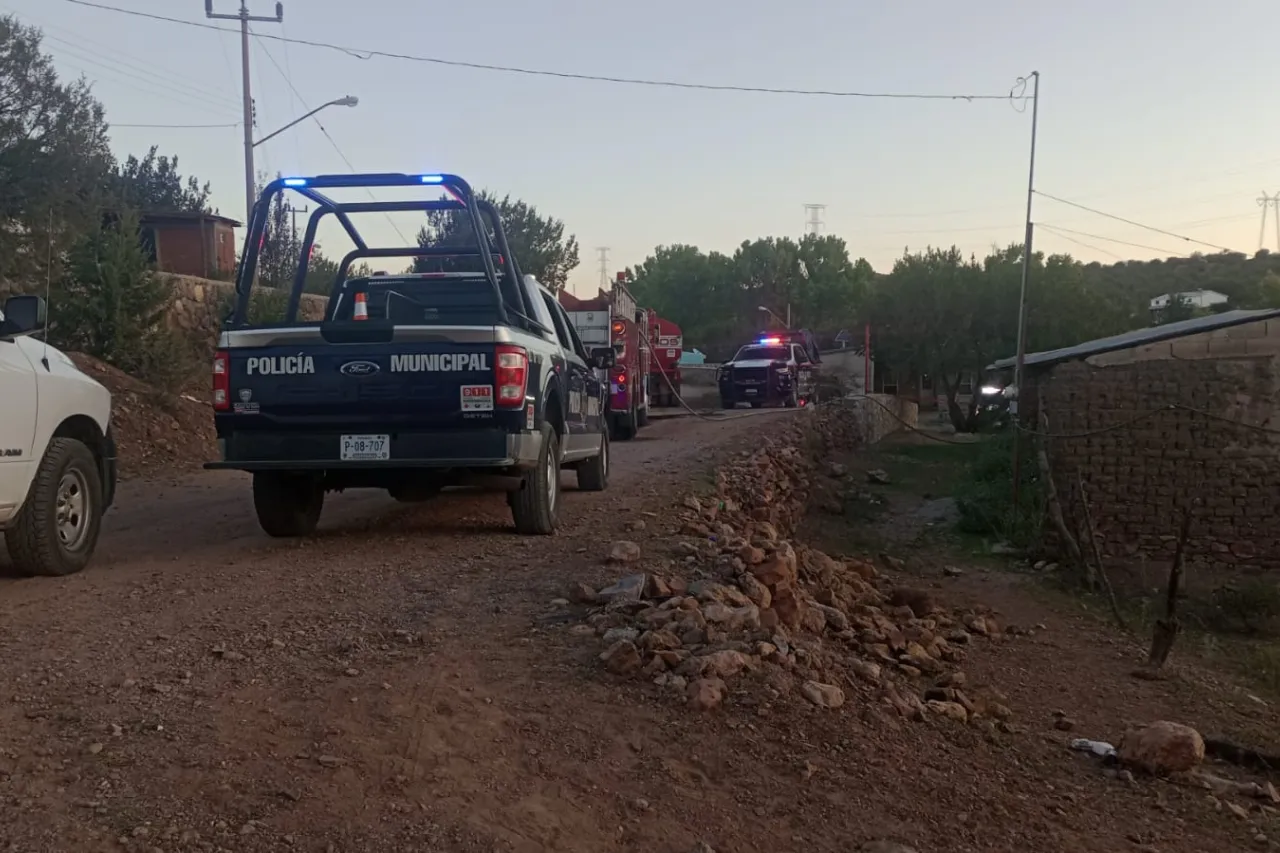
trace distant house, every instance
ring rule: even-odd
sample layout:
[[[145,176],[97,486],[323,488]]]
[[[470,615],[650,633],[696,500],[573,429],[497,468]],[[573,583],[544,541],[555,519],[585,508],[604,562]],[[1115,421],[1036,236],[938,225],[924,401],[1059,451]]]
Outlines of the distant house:
[[[1191,291],[1163,294],[1151,300],[1149,305],[1151,313],[1156,314],[1168,308],[1176,299],[1187,304],[1194,310],[1201,311],[1225,305],[1230,301],[1228,296],[1216,291],[1201,289]]]
[[[165,213],[161,214],[144,214],[140,221],[141,238],[158,270],[169,273],[214,279],[223,278],[233,272],[236,264],[236,247],[234,231],[242,223],[216,214],[188,213]]]

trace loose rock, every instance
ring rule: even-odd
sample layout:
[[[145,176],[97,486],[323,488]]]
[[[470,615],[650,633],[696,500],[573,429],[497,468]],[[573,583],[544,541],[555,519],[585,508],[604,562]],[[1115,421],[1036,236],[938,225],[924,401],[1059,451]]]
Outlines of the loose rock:
[[[801,687],[801,691],[805,698],[819,707],[831,709],[839,708],[844,704],[845,698],[843,691],[837,686],[810,680],[805,682]]]
[[[1176,773],[1189,771],[1201,763],[1206,755],[1204,741],[1198,732],[1187,726],[1167,721],[1158,721],[1149,725],[1133,728],[1126,732],[1117,750],[1121,763],[1154,774]]]

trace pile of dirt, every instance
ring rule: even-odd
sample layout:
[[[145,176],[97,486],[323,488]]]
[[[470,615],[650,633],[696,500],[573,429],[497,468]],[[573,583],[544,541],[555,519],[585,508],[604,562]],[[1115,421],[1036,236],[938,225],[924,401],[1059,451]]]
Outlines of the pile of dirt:
[[[193,470],[214,456],[216,448],[211,405],[190,393],[167,393],[95,358],[79,353],[70,353],[70,357],[79,369],[106,387],[112,394],[112,424],[119,455],[121,478],[148,477]]]
[[[971,643],[1008,636],[988,609],[946,610],[925,590],[895,585],[867,559],[839,558],[788,540],[815,497],[831,487],[815,488],[821,480],[844,480],[848,475],[842,466],[818,462],[858,441],[859,430],[852,410],[833,408],[813,414],[766,446],[735,458],[718,473],[715,498],[685,497],[680,525],[674,532],[676,560],[667,573],[634,573],[603,590],[575,587],[570,598],[594,608],[577,631],[602,638],[601,663],[614,674],[647,678],[697,709],[710,710],[725,701],[728,680],[748,676],[759,688],[748,703],[764,706],[792,695],[824,709],[842,707],[850,691],[914,720],[929,714],[1005,728],[1012,714],[1003,695],[992,689],[970,690],[959,667]],[[616,542],[608,558],[617,564],[639,564],[644,557],[635,542]]]

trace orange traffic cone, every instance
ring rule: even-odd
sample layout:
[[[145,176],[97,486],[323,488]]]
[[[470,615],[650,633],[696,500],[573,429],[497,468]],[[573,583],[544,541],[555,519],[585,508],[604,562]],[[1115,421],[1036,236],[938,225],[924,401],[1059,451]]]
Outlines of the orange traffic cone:
[[[369,320],[367,305],[367,294],[363,292],[359,292],[355,294],[355,300],[353,310],[353,319],[357,321]]]

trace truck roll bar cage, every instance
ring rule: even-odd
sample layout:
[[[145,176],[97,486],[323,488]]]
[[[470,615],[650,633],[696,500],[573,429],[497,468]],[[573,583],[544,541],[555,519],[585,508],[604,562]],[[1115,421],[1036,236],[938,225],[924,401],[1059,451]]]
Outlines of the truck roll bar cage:
[[[273,198],[287,191],[294,191],[317,206],[309,218],[300,249],[297,270],[289,295],[284,322],[296,322],[313,246],[321,219],[332,214],[356,247],[342,259],[330,296],[335,296],[352,263],[362,258],[397,257],[479,257],[483,268],[482,273],[494,291],[500,321],[508,324],[513,311],[524,324],[541,330],[529,290],[524,287],[518,264],[511,251],[498,211],[492,204],[477,198],[470,185],[458,175],[442,174],[369,173],[361,174],[279,178],[264,187],[250,214],[241,262],[236,281],[236,303],[226,325],[231,328],[248,326],[248,312]],[[352,213],[429,212],[434,211],[466,212],[476,239],[474,250],[463,247],[425,247],[371,248],[350,218]],[[449,194],[453,200],[338,202],[320,190],[335,188],[377,188],[381,187],[436,187]],[[496,247],[482,225],[486,223],[494,236]],[[495,253],[503,260],[500,267],[493,262]]]

